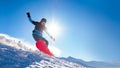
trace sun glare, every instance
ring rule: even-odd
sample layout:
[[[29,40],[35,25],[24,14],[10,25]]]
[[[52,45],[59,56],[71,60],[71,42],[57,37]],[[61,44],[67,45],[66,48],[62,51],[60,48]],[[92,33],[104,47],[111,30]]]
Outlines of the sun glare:
[[[48,46],[51,52],[56,56],[60,56],[61,54],[61,50],[56,47],[52,45],[50,46]]]
[[[56,19],[52,18],[52,21],[51,19],[50,23],[47,24],[47,28],[49,33],[51,34],[49,35],[52,35],[55,39],[60,36],[61,32],[61,27],[59,23]],[[62,55],[61,54],[61,50],[52,44],[49,46],[50,51],[55,55],[58,56]]]
[[[48,32],[53,36],[56,37],[60,35],[61,29],[60,25],[57,23],[53,22],[47,25],[49,26],[46,28],[48,28]]]

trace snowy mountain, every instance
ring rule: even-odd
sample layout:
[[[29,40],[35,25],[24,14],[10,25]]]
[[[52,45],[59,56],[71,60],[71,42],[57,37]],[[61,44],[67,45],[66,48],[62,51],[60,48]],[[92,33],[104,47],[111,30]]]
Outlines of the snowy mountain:
[[[66,58],[62,57],[58,59],[62,59],[70,62],[72,62],[83,65],[84,66],[86,66],[86,68],[120,68],[120,61],[115,61],[105,62],[95,61],[91,61],[87,62],[80,59],[77,59],[69,56],[69,57]]]
[[[47,55],[39,51],[35,48],[35,46],[25,43],[25,42],[15,38],[9,36],[4,34],[0,34],[0,68],[86,68],[86,67],[80,64],[79,64],[72,62],[57,58],[58,57],[50,57]]]

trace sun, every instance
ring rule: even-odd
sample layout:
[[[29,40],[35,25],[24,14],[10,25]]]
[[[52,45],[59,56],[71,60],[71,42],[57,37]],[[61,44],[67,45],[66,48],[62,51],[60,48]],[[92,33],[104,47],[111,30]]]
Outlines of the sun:
[[[47,25],[49,26],[46,28],[48,28],[48,32],[53,36],[56,37],[60,35],[61,29],[60,25],[56,22],[53,22]]]

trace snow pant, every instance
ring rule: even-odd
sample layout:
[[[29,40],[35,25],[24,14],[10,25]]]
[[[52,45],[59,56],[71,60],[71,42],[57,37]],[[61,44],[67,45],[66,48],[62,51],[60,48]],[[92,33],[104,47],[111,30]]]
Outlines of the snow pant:
[[[35,35],[37,34],[32,34],[35,41],[41,40],[45,41],[45,42],[48,47],[48,41],[44,38],[41,36]]]

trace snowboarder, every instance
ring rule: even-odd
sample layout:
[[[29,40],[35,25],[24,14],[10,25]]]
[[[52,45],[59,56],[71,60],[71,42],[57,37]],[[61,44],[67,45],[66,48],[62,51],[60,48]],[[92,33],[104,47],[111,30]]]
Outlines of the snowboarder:
[[[44,40],[47,46],[48,46],[48,42],[43,36],[43,31],[45,31],[50,37],[54,42],[55,40],[56,39],[52,37],[54,36],[51,36],[48,32],[47,27],[46,29],[45,25],[47,21],[45,18],[43,18],[39,21],[41,22],[34,21],[32,20],[29,12],[26,13],[29,20],[34,26],[35,24],[35,27],[32,34],[35,41],[37,42],[39,40]]]

